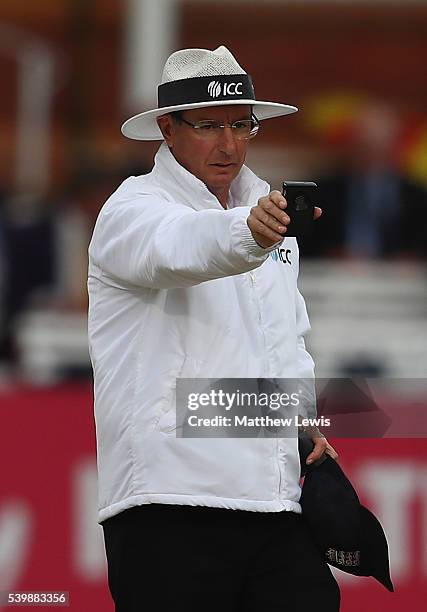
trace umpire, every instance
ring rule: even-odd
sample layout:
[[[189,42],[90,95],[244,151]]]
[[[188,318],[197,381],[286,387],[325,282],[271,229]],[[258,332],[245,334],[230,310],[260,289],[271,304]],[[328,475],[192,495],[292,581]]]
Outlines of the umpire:
[[[303,340],[310,327],[304,301],[298,290],[298,245],[295,238],[286,237],[286,199],[244,165],[249,140],[256,136],[262,120],[295,112],[295,106],[256,100],[251,78],[223,45],[216,50],[188,49],[177,51],[168,58],[158,90],[158,107],[130,118],[121,128],[127,138],[162,141],[151,173],[126,179],[106,202],[99,215],[89,249],[89,343],[93,368],[99,485],[99,520],[104,530],[110,590],[118,612],[183,609],[189,612],[306,612],[339,610],[340,589],[309,535],[300,511],[300,464],[296,437],[180,439],[176,436],[175,395],[177,378],[314,378],[314,365]],[[313,435],[314,448],[307,461],[314,461],[326,452],[336,459],[337,454],[322,435]],[[287,248],[287,258],[277,257],[276,249]]]

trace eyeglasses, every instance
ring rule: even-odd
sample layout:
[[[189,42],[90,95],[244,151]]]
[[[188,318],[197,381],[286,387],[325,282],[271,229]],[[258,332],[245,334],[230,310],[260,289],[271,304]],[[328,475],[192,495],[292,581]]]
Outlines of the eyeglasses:
[[[222,134],[222,130],[227,127],[231,127],[233,136],[238,140],[244,140],[254,138],[258,132],[260,125],[258,120],[253,114],[251,119],[238,120],[230,124],[221,124],[220,122],[212,120],[204,120],[192,123],[183,118],[180,114],[175,114],[175,117],[179,120],[195,129],[198,135],[205,139],[213,140],[217,138]]]

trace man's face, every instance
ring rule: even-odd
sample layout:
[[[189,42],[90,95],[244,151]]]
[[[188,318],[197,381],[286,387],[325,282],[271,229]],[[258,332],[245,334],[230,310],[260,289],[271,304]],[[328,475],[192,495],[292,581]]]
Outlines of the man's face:
[[[225,203],[230,185],[239,172],[245,160],[249,140],[238,140],[233,136],[231,128],[222,129],[221,134],[211,140],[202,136],[199,131],[181,121],[173,119],[170,115],[165,115],[158,120],[166,141],[177,161],[190,172],[204,183],[212,193],[216,195],[222,204]],[[201,108],[182,112],[181,117],[187,121],[194,123],[204,120],[210,120],[217,121],[222,124],[231,124],[238,120],[251,119],[251,109],[249,105],[228,105],[224,106]]]

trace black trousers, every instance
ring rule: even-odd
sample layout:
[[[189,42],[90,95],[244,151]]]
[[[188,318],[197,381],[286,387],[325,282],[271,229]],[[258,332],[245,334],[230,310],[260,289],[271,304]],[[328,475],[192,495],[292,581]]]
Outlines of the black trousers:
[[[149,504],[129,509],[103,522],[108,568],[109,587],[116,606],[116,612],[132,612],[185,610],[191,612],[335,612],[339,610],[340,598],[339,588],[328,566],[317,550],[307,530],[304,517],[291,512],[269,513],[191,506]]]

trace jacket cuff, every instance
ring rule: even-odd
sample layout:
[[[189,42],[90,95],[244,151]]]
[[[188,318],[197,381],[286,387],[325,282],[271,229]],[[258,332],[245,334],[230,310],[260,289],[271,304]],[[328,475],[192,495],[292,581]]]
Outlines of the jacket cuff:
[[[232,236],[233,242],[239,246],[249,257],[249,260],[255,259],[259,259],[263,260],[282,243],[284,238],[271,246],[266,248],[264,248],[257,243],[253,237],[252,233],[247,223],[251,208],[246,206],[245,206],[232,209],[233,214],[237,217],[236,221],[232,226]]]

